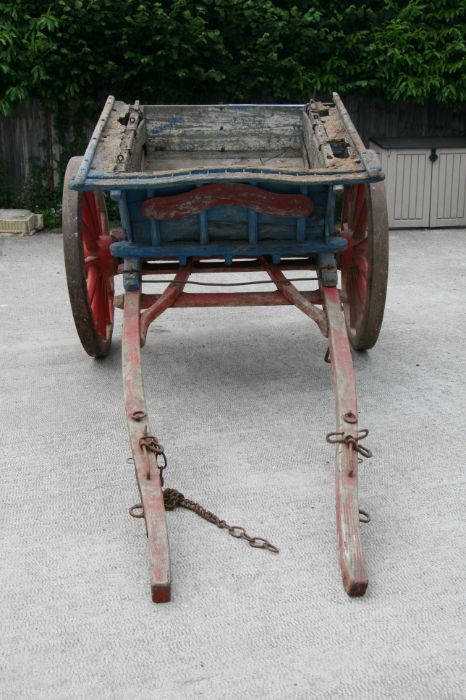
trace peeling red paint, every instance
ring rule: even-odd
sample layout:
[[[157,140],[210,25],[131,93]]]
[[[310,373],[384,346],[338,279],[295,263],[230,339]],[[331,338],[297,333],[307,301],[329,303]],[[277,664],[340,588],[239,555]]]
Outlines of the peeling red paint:
[[[148,219],[167,220],[175,220],[189,217],[215,207],[230,205],[245,207],[261,214],[282,217],[302,217],[310,215],[313,209],[313,202],[309,197],[298,194],[279,194],[246,184],[230,184],[207,184],[184,193],[174,195],[154,197],[142,203],[141,210],[144,217]]]

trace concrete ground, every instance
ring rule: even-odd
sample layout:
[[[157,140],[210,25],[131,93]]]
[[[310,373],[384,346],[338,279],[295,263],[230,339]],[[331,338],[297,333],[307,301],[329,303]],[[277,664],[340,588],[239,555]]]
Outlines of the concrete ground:
[[[120,363],[121,311],[118,316],[112,353],[106,361],[93,361],[81,350],[69,309],[59,235],[43,233],[32,237],[1,239],[1,464],[0,555],[1,627],[0,696],[2,700],[75,699],[167,700],[181,698],[234,699],[457,700],[465,698],[465,551],[464,546],[466,299],[466,230],[392,231],[390,283],[384,327],[374,350],[355,357],[361,425],[371,431],[366,443],[375,455],[361,467],[360,503],[373,517],[362,529],[370,583],[366,598],[350,600],[344,594],[338,570],[334,511],[333,449],[325,441],[325,434],[334,429],[334,409],[329,366],[322,361],[327,345],[312,322],[294,308],[170,310],[153,325],[143,354],[146,390],[153,429],[166,448],[169,464],[165,481],[220,515],[281,547],[279,555],[252,549],[183,509],[168,514],[172,561],[173,602],[157,607],[150,602],[146,542],[142,522],[128,517],[128,507],[138,501],[124,418]]]

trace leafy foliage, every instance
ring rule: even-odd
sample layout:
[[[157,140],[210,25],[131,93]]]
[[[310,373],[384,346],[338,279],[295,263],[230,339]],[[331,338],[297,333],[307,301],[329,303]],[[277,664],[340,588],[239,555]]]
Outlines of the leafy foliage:
[[[424,101],[431,98],[440,102],[460,103],[466,101],[466,2],[462,0],[434,0],[430,3],[419,0],[412,0],[408,3],[401,3],[394,0],[386,0],[387,20],[381,28],[374,33],[373,42],[369,48],[378,74],[390,87],[390,97],[396,100],[405,99]]]
[[[311,94],[327,94],[334,90],[401,100],[466,102],[466,0],[369,0],[354,4],[335,0],[10,0],[0,3],[0,113],[8,114],[14,104],[36,96],[58,119],[67,122],[95,110],[109,92],[131,102],[137,96],[142,102],[263,101],[301,101]]]

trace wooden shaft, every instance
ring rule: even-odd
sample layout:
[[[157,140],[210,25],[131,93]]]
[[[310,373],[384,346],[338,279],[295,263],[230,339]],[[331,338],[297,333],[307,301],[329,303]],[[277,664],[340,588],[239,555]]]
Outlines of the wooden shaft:
[[[171,590],[171,581],[168,536],[165,514],[163,492],[155,455],[140,445],[140,440],[146,432],[150,433],[142,379],[139,323],[140,315],[140,290],[125,293],[122,353],[122,359],[125,406],[130,441],[138,486],[142,503],[150,553],[151,583],[152,601],[157,602],[166,602],[170,600]]]
[[[336,443],[336,514],[340,565],[345,589],[349,596],[361,596],[365,593],[368,583],[363,554],[359,520],[358,487],[358,454],[350,444]],[[356,440],[358,435],[357,406],[354,369],[344,316],[337,288],[323,287],[321,289],[329,326],[328,338],[333,382],[336,404],[336,432],[352,435]],[[349,422],[344,419],[348,415],[355,417]]]

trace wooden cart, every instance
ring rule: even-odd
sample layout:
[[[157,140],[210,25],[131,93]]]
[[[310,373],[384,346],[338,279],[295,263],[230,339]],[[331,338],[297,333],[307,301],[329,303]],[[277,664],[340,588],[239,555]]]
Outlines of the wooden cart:
[[[345,589],[350,596],[364,595],[368,582],[362,549],[357,489],[359,460],[371,454],[362,442],[368,431],[359,429],[351,346],[362,351],[375,345],[382,323],[386,293],[388,262],[388,229],[383,174],[375,153],[365,148],[336,92],[331,103],[314,102],[304,105],[245,105],[173,106],[125,104],[109,96],[84,156],[71,158],[66,172],[63,199],[63,226],[66,272],[73,315],[83,347],[92,357],[104,357],[110,350],[115,306],[123,309],[123,371],[126,413],[131,445],[149,544],[152,599],[157,602],[170,600],[170,569],[162,474],[165,457],[162,447],[150,432],[142,384],[141,353],[150,323],[169,307],[194,307],[293,304],[315,322],[328,341],[336,404],[336,429],[326,440],[336,443],[336,508],[340,563]],[[193,272],[267,272],[277,291],[213,293],[185,292]],[[118,204],[122,230],[109,232],[104,196],[105,191]],[[300,292],[288,278],[296,270],[317,274],[317,286]],[[161,277],[171,276],[163,294],[147,293],[147,283]],[[114,296],[114,274],[123,275],[124,295]],[[260,538],[248,538],[251,546],[265,546]],[[233,536],[244,536],[233,527]]]

